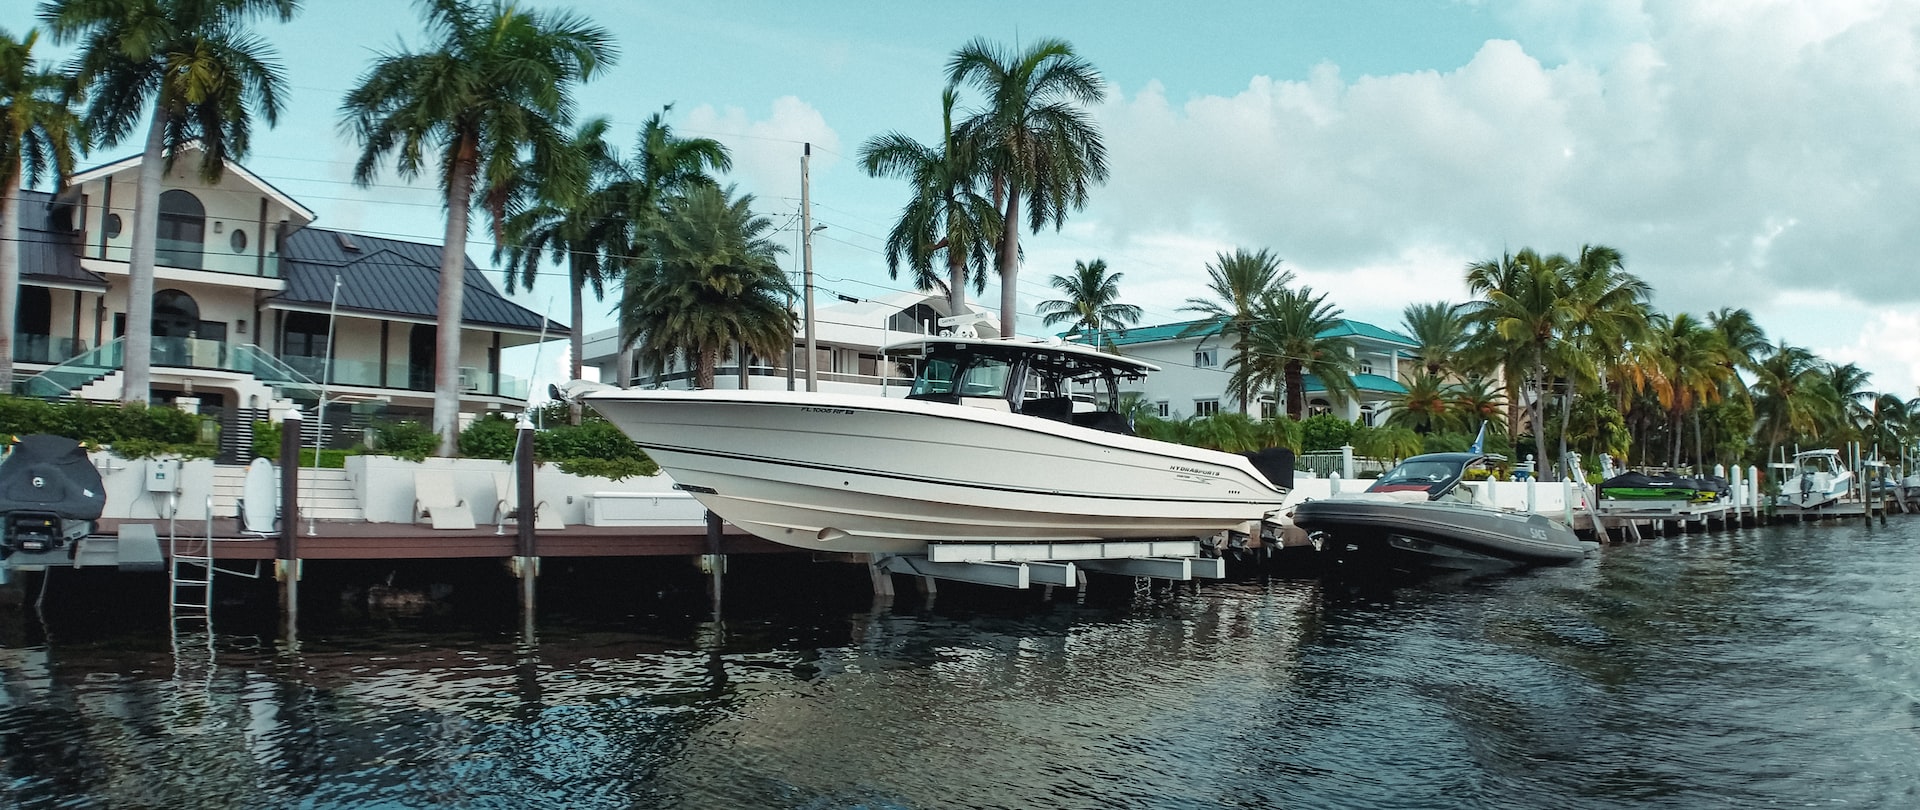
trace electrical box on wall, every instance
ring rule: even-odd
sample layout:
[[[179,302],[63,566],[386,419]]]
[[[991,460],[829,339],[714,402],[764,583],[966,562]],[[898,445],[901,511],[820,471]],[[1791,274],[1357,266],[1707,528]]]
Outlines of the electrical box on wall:
[[[147,492],[152,493],[176,493],[180,491],[180,482],[179,478],[181,465],[178,459],[154,459],[147,462]]]

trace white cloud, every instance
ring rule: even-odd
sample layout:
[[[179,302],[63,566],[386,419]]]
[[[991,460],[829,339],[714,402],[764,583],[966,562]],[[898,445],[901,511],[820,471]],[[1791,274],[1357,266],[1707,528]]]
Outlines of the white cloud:
[[[717,108],[704,104],[690,111],[684,124],[678,127],[682,134],[716,138],[729,148],[734,168],[727,178],[765,201],[758,209],[764,211],[795,207],[772,198],[797,198],[799,194],[799,168],[804,143],[813,143],[812,172],[815,176],[834,167],[842,150],[840,137],[817,108],[791,95],[776,98],[763,118],[738,107]]]
[[[1844,347],[1863,322],[1881,325],[1858,339],[1885,342],[1898,311],[1879,308],[1877,322],[1861,317],[1865,301],[1885,307],[1920,300],[1907,263],[1920,249],[1920,104],[1904,103],[1920,85],[1920,4],[1896,2],[1641,3],[1621,0],[1590,4],[1524,3],[1509,9],[1520,41],[1492,40],[1457,69],[1350,78],[1326,64],[1298,82],[1254,76],[1239,94],[1173,101],[1158,83],[1116,98],[1100,109],[1115,174],[1080,224],[1128,248],[1180,242],[1168,234],[1196,234],[1190,255],[1159,254],[1160,269],[1128,274],[1128,292],[1155,301],[1196,294],[1201,267],[1221,246],[1270,247],[1350,313],[1391,309],[1381,325],[1391,325],[1403,300],[1457,299],[1459,272],[1467,261],[1522,247],[1572,254],[1588,242],[1622,249],[1631,270],[1654,284],[1661,308],[1699,313],[1725,306],[1751,306],[1772,336]],[[1813,291],[1829,291],[1851,316],[1818,323],[1794,302]],[[1029,241],[1029,260],[1049,255],[1043,234]],[[1892,360],[1861,356],[1869,369]]]

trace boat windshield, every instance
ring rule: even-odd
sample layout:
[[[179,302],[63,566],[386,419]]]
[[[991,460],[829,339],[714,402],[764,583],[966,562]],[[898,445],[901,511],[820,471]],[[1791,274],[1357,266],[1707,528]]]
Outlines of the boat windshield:
[[[953,396],[976,397],[1004,397],[1012,365],[1003,359],[976,355],[936,355],[927,359],[913,386],[910,397],[938,397]]]
[[[1459,475],[1459,467],[1437,460],[1402,464],[1381,477],[1372,488],[1376,491],[1411,490],[1430,490],[1434,487],[1452,480]]]

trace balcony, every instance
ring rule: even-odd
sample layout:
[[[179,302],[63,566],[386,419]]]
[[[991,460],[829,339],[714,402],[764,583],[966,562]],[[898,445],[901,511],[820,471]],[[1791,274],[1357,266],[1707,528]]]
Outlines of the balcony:
[[[406,362],[388,363],[383,385],[380,362],[333,358],[331,375],[326,373],[326,361],[319,357],[287,355],[280,358],[286,364],[312,380],[325,382],[329,385],[424,391],[432,391],[432,370],[426,368],[415,374]],[[461,389],[463,395],[497,396],[520,400],[526,399],[530,388],[529,380],[504,374],[494,375],[474,367],[461,367]]]
[[[197,251],[174,246],[156,249],[155,262],[158,267],[204,271],[260,278],[280,278],[278,254],[269,254],[263,258],[250,253],[237,253],[215,249]],[[88,250],[88,258],[98,257],[110,261],[126,263],[130,261],[131,251],[130,246],[109,244],[102,256],[94,250]]]
[[[15,333],[13,347],[13,360],[17,363],[34,363],[55,364],[65,362],[89,351],[85,341],[47,335]]]

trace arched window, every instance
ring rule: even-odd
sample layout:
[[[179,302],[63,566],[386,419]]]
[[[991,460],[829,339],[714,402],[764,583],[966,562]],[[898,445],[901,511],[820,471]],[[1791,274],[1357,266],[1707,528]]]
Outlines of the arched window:
[[[1376,412],[1376,407],[1374,403],[1368,403],[1362,405],[1360,409],[1360,418],[1363,425],[1370,426],[1375,426]]]
[[[166,289],[155,292],[151,325],[152,347],[156,364],[170,366],[190,366],[193,355],[191,339],[196,337],[200,326],[200,315],[197,303],[189,294],[176,289]]]
[[[204,249],[205,219],[204,206],[195,196],[185,190],[171,189],[160,194],[156,254],[156,262],[170,266],[191,269],[203,268],[202,256]]]
[[[1309,416],[1328,414],[1332,412],[1331,403],[1326,399],[1314,398],[1308,405],[1307,411]]]

